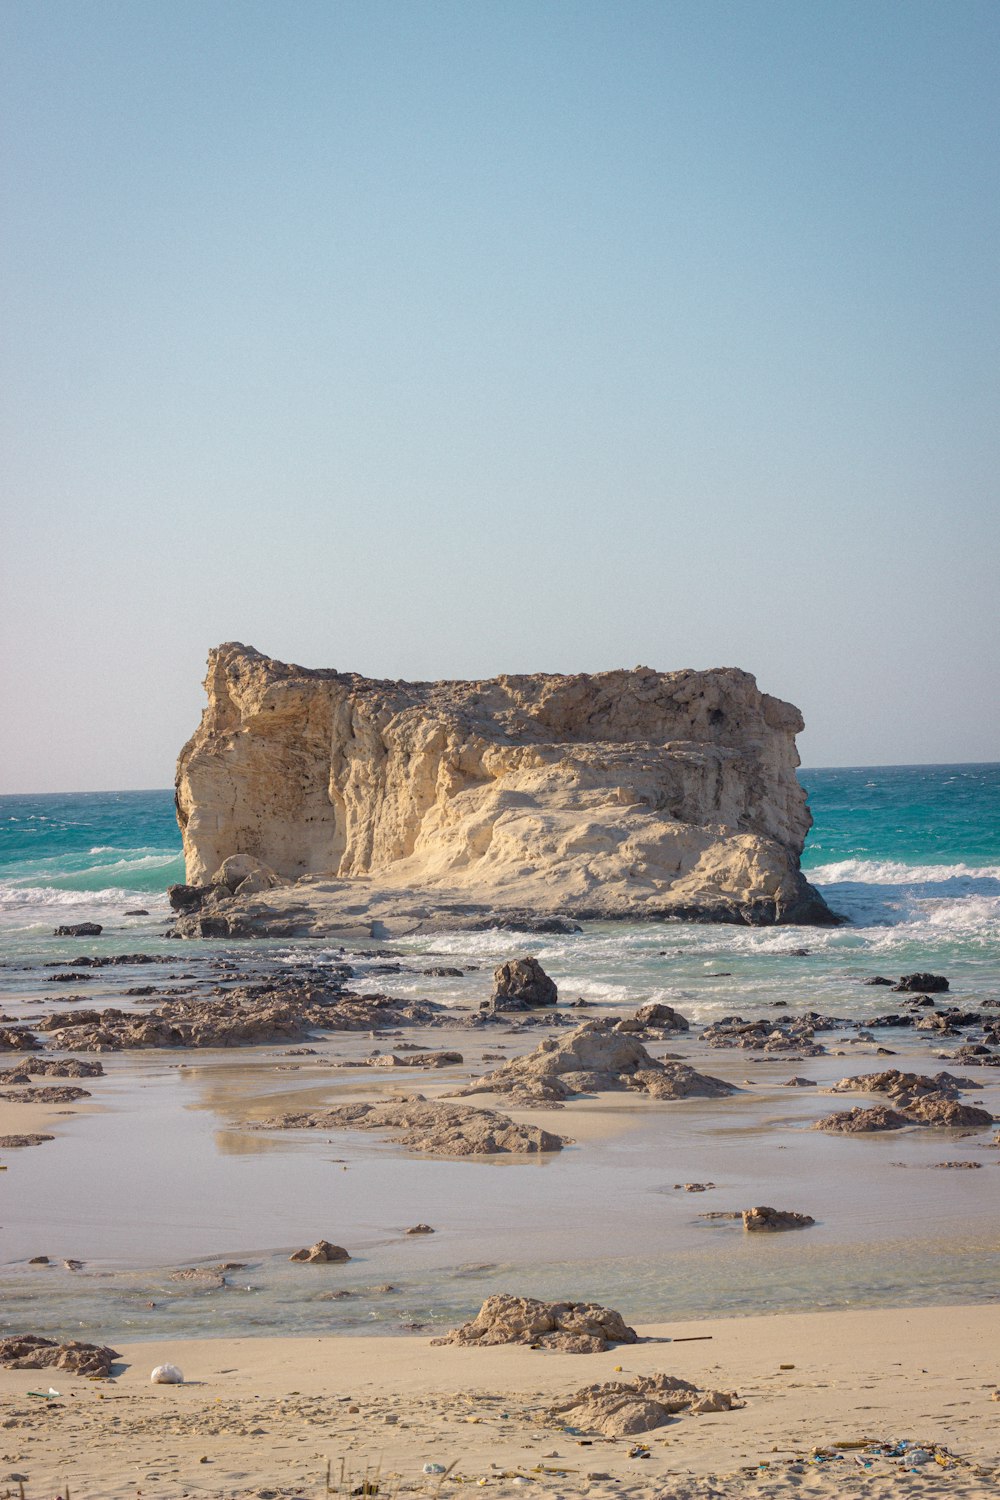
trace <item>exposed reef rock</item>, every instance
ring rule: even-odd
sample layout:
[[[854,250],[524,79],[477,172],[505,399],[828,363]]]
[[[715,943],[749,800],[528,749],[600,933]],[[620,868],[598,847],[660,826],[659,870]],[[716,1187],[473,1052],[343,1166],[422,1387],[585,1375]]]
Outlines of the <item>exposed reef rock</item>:
[[[82,1375],[107,1377],[111,1374],[112,1364],[120,1355],[110,1347],[69,1340],[60,1344],[38,1335],[25,1334],[0,1338],[0,1365],[18,1370],[54,1368]]]
[[[734,1393],[705,1391],[682,1379],[661,1374],[639,1375],[631,1380],[618,1380],[585,1387],[549,1409],[549,1416],[560,1420],[560,1425],[572,1424],[571,1431],[596,1432],[608,1438],[627,1437],[653,1430],[669,1422],[680,1412],[699,1414],[732,1410],[742,1404]]]
[[[428,1100],[419,1094],[406,1098],[375,1103],[354,1103],[319,1111],[287,1114],[258,1122],[261,1129],[321,1129],[396,1130],[391,1140],[422,1154],[447,1156],[520,1155],[561,1150],[567,1140],[537,1127],[519,1123],[498,1112]]]
[[[611,1021],[589,1022],[561,1038],[545,1038],[533,1053],[508,1061],[459,1092],[463,1097],[484,1092],[497,1095],[518,1106],[561,1103],[575,1095],[609,1091],[630,1091],[644,1093],[656,1099],[679,1099],[691,1097],[723,1098],[740,1090],[720,1079],[701,1074],[683,1063],[655,1060],[635,1037],[620,1033]]]
[[[518,1011],[526,1009],[556,1005],[558,1000],[557,986],[534,957],[506,961],[495,970],[493,995],[489,1001],[483,1002],[483,1006],[499,1011]]]
[[[801,717],[794,707],[759,691],[752,675],[736,669],[660,673],[645,668],[568,676],[508,676],[479,682],[397,683],[280,663],[232,642],[210,653],[202,724],[180,754],[175,795],[190,884],[174,892],[178,935],[310,934],[379,921],[402,929],[441,923],[528,925],[591,918],[678,918],[763,925],[779,922],[828,923],[837,920],[799,872],[799,858],[811,820],[795,771]]]
[[[777,1210],[769,1206],[757,1206],[743,1211],[741,1216],[744,1230],[748,1232],[780,1232],[805,1228],[815,1225],[814,1217],[799,1212]]]
[[[525,1344],[576,1353],[604,1352],[610,1345],[639,1342],[635,1330],[627,1325],[619,1313],[594,1303],[542,1302],[536,1299],[500,1294],[487,1298],[475,1319],[443,1337],[432,1339],[432,1344],[488,1345]]]

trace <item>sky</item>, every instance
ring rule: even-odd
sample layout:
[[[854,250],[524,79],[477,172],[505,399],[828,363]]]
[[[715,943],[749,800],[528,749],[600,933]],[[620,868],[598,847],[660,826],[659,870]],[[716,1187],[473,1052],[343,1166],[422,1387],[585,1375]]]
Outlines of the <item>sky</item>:
[[[19,0],[0,8],[0,652],[0,792],[164,787],[201,711],[207,649],[239,639],[281,659],[398,679],[483,677],[505,672],[740,666],[803,711],[802,761],[814,765],[1000,760],[998,423],[1000,9],[993,0],[391,0]]]

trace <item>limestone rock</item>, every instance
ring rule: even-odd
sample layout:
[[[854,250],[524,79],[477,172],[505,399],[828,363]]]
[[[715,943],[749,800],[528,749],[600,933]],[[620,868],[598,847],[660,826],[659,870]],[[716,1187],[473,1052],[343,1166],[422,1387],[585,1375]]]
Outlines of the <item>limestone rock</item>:
[[[49,1134],[32,1133],[28,1134],[12,1134],[0,1136],[0,1148],[9,1149],[16,1149],[30,1147],[52,1141],[55,1137]]]
[[[422,1154],[459,1157],[507,1154],[531,1154],[561,1150],[567,1140],[539,1128],[515,1122],[498,1112],[434,1101],[419,1095],[376,1103],[354,1103],[319,1111],[287,1114],[258,1122],[261,1129],[327,1129],[392,1130],[399,1132],[390,1139]]]
[[[691,1410],[701,1395],[698,1387],[680,1378],[657,1374],[628,1380],[610,1381],[585,1387],[549,1409],[549,1416],[582,1431],[599,1433],[608,1438],[633,1436],[662,1426],[683,1410]]]
[[[805,1228],[815,1224],[815,1219],[808,1215],[792,1211],[780,1211],[768,1206],[759,1206],[742,1211],[743,1229],[748,1232],[778,1232]]]
[[[74,1374],[110,1376],[113,1361],[120,1357],[118,1353],[109,1347],[72,1340],[61,1343],[36,1335],[27,1334],[0,1338],[0,1365],[15,1369],[58,1368]]]
[[[558,988],[534,957],[526,957],[502,963],[496,970],[494,976],[494,992],[489,1005],[497,1010],[514,1010],[557,1005]]]
[[[830,1132],[847,1134],[879,1132],[900,1129],[917,1123],[906,1114],[882,1105],[866,1109],[856,1107],[849,1111],[835,1113],[817,1122],[813,1128]]]
[[[638,1342],[636,1331],[627,1326],[619,1313],[592,1303],[547,1302],[500,1293],[487,1298],[475,1319],[443,1337],[431,1341],[435,1344],[486,1345],[519,1344],[537,1345],[578,1353],[602,1352],[613,1344]]]
[[[206,682],[208,707],[177,763],[177,802],[190,886],[205,886],[231,855],[250,855],[296,886],[268,892],[267,911],[238,896],[236,912],[254,930],[271,930],[294,905],[294,930],[313,931],[354,914],[368,901],[376,918],[415,917],[450,906],[449,919],[503,922],[520,912],[531,922],[572,923],[583,918],[671,916],[752,924],[835,921],[799,871],[799,857],[811,819],[795,773],[800,715],[792,706],[760,692],[752,675],[735,669],[662,673],[644,668],[567,676],[508,676],[477,682],[397,683],[280,663],[236,642],[211,651]],[[184,918],[178,932],[202,931],[197,918]]]
[[[613,1022],[595,1021],[580,1026],[561,1038],[545,1038],[532,1053],[506,1062],[461,1091],[461,1097],[481,1093],[499,1094],[518,1106],[562,1102],[577,1094],[627,1090],[646,1094],[659,1099],[677,1099],[689,1097],[724,1097],[739,1091],[720,1079],[698,1073],[684,1064],[655,1060],[635,1037],[621,1034]]]
[[[321,1263],[342,1263],[351,1259],[347,1250],[326,1240],[322,1239],[310,1247],[301,1249],[293,1253],[289,1258],[292,1262]]]

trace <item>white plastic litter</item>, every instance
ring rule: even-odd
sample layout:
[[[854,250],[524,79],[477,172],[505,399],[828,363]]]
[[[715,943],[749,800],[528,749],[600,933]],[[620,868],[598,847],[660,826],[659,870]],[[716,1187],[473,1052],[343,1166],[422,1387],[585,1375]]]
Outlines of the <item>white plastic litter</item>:
[[[175,1365],[167,1363],[157,1366],[152,1370],[150,1378],[151,1383],[166,1384],[179,1384],[184,1383],[184,1377],[182,1371]]]

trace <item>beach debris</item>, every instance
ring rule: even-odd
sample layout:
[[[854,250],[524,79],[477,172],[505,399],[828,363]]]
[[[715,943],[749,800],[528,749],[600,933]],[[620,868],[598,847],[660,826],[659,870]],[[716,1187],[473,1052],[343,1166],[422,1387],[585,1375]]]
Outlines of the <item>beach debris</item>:
[[[182,1371],[176,1365],[169,1363],[164,1363],[153,1368],[150,1375],[150,1383],[157,1384],[184,1384],[184,1378]]]
[[[735,1394],[715,1390],[703,1391],[690,1382],[673,1376],[654,1374],[627,1381],[613,1381],[587,1386],[548,1409],[548,1415],[581,1432],[596,1432],[608,1438],[626,1437],[652,1430],[671,1421],[681,1412],[693,1414],[727,1411],[741,1404]],[[643,1447],[635,1456],[648,1456],[649,1450]]]
[[[520,1344],[577,1353],[603,1352],[612,1345],[622,1343],[635,1344],[639,1339],[634,1329],[625,1324],[620,1314],[594,1303],[548,1302],[499,1293],[486,1299],[475,1319],[447,1335],[432,1340],[432,1344],[487,1345]]]
[[[349,1252],[343,1247],[322,1239],[310,1247],[301,1249],[289,1256],[289,1260],[294,1262],[317,1263],[342,1263],[351,1260]]]
[[[108,1347],[72,1340],[61,1343],[37,1335],[25,1334],[0,1338],[0,1365],[15,1369],[36,1369],[52,1367],[79,1374],[109,1376],[113,1361],[119,1358],[118,1352]]]
[[[674,1183],[674,1190],[682,1190],[686,1192],[702,1192],[715,1189],[716,1185],[712,1182],[703,1183],[697,1182],[692,1182],[688,1183]]]
[[[420,1094],[382,1102],[349,1104],[318,1112],[291,1113],[259,1122],[257,1129],[326,1129],[395,1130],[392,1141],[422,1154],[460,1157],[505,1154],[531,1154],[561,1150],[567,1139],[527,1124],[516,1123],[501,1113],[438,1101],[430,1101]]]
[[[758,1206],[743,1211],[741,1216],[744,1230],[748,1232],[778,1232],[805,1228],[815,1224],[814,1218],[808,1215],[792,1211],[781,1211],[768,1206]]]
[[[907,992],[936,993],[949,991],[949,982],[946,977],[925,972],[914,972],[916,973],[901,976],[898,982],[892,987],[895,992]]]
[[[435,1230],[429,1225],[425,1223],[419,1223],[405,1230],[407,1235],[426,1235],[435,1233]]]
[[[101,924],[90,922],[82,922],[82,923],[58,926],[54,931],[54,937],[96,937],[101,935],[103,928]]]
[[[712,1076],[700,1074],[685,1064],[655,1060],[636,1038],[621,1034],[610,1021],[591,1021],[561,1037],[543,1039],[533,1053],[514,1058],[458,1092],[461,1098],[479,1093],[499,1094],[516,1106],[561,1103],[575,1095],[609,1091],[631,1091],[645,1093],[656,1099],[679,1099],[691,1097],[720,1098],[739,1092],[738,1088]]]
[[[22,1148],[39,1145],[51,1141],[56,1138],[49,1134],[30,1133],[28,1134],[13,1134],[0,1136],[0,1148],[7,1148],[11,1149]]]
[[[494,972],[494,992],[490,999],[481,1003],[481,1009],[503,1012],[519,1011],[557,1005],[558,993],[556,984],[545,972],[536,958],[527,957],[508,961],[500,965]]]

